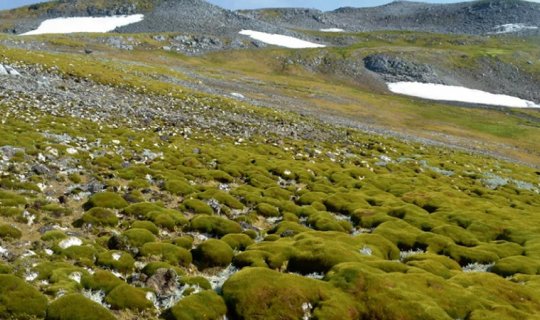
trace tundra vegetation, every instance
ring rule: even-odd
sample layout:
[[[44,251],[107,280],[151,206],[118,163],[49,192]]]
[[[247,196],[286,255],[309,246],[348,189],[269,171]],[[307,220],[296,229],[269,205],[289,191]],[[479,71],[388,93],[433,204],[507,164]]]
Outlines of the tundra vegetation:
[[[154,77],[158,72],[171,77],[176,71],[166,71],[142,49],[133,51],[131,64],[93,57],[85,60],[76,53],[57,53],[1,48],[0,57],[24,70],[35,70],[93,84],[106,85],[111,91],[143,93],[149,97],[173,96],[195,106],[193,117],[220,116],[230,113],[252,115],[254,123],[219,123],[220,128],[187,126],[188,120],[171,123],[165,116],[134,113],[124,118],[105,108],[90,118],[62,109],[39,108],[24,94],[0,102],[0,319],[221,319],[226,315],[234,319],[540,319],[540,170],[486,155],[330,125],[307,116],[242,104],[224,98],[194,93]],[[445,111],[438,120],[477,135],[491,136],[486,122],[501,120],[501,139],[516,139],[519,152],[538,145],[537,134],[532,111],[511,111],[505,120],[500,111],[443,106],[472,116],[461,120]],[[159,57],[181,59],[195,65],[207,60],[212,67],[235,63],[215,56],[190,58],[168,53]],[[79,35],[42,38],[50,45],[65,48],[76,47]],[[278,131],[257,132],[255,127],[278,128],[285,122],[311,135],[297,135]],[[381,96],[383,102],[391,101],[398,111],[420,108],[407,99]],[[365,37],[364,47],[380,46],[377,33]],[[387,46],[401,46],[411,35],[406,33]],[[471,57],[486,54],[472,44],[467,48]],[[415,46],[432,46],[421,33],[415,41]],[[265,69],[262,75],[277,81],[282,75]],[[441,38],[442,49],[453,48],[448,35]],[[171,113],[181,108],[181,104],[160,106]],[[241,52],[223,54],[250,60]],[[515,120],[530,124],[512,130]],[[103,49],[106,58],[122,54]],[[522,159],[534,161],[538,149]],[[332,49],[337,54],[349,55],[349,50]],[[254,55],[276,54],[271,49]],[[478,126],[466,121],[476,116]],[[144,67],[135,61],[149,59]],[[509,58],[501,48],[501,59]],[[89,44],[99,36],[89,36]],[[443,110],[441,103],[432,108]]]

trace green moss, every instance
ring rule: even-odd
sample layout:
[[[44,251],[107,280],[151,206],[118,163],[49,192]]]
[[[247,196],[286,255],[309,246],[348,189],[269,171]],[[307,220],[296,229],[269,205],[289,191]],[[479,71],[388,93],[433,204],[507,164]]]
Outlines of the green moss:
[[[223,299],[213,291],[204,291],[199,293],[191,295],[185,298],[172,307],[167,317],[166,318],[170,320],[215,320],[223,318],[227,312],[227,308]]]
[[[86,224],[101,226],[108,226],[113,227],[117,225],[119,221],[115,213],[110,210],[103,208],[95,207],[84,213],[82,217],[82,221]]]
[[[72,246],[62,250],[62,254],[66,256],[66,257],[79,263],[86,266],[93,266],[95,260],[96,252],[95,248],[91,246],[86,245],[84,246]]]
[[[201,215],[197,215],[191,219],[190,224],[190,229],[199,232],[212,234],[220,237],[230,233],[240,233],[242,229],[239,224],[235,222],[218,216]]]
[[[50,203],[45,205],[41,207],[41,210],[48,212],[51,215],[55,217],[59,217],[68,216],[72,214],[72,210],[59,204],[54,203]]]
[[[121,284],[113,289],[106,297],[105,300],[109,305],[110,303],[112,309],[121,309],[142,310],[152,308],[154,307],[152,302],[146,299],[146,293],[143,289],[136,288],[127,284]]]
[[[9,265],[4,263],[0,263],[0,274],[11,274],[13,270],[13,268]]]
[[[225,242],[234,250],[244,250],[249,246],[254,243],[253,239],[247,235],[245,234],[228,234],[221,238],[221,240]]]
[[[201,276],[197,276],[189,277],[185,276],[187,277],[182,277],[180,280],[180,284],[183,285],[197,286],[203,289],[204,290],[209,290],[213,289],[209,281],[205,278]]]
[[[16,207],[0,207],[0,216],[5,217],[19,217],[23,215],[24,209]]]
[[[196,214],[206,214],[210,215],[214,214],[214,212],[212,208],[206,203],[200,200],[196,199],[186,199],[182,204],[185,209],[192,212]]]
[[[173,242],[176,245],[188,250],[192,249],[194,240],[192,237],[188,236],[182,236],[184,237],[179,237],[174,239]]]
[[[14,207],[27,204],[27,201],[25,197],[14,192],[4,190],[0,190],[0,206],[10,207]]]
[[[169,269],[174,270],[174,272],[178,275],[183,275],[184,271],[180,268],[176,266],[173,266],[168,263],[159,261],[154,261],[147,264],[146,264],[142,271],[145,275],[149,276],[149,277],[153,275],[160,269]]]
[[[498,256],[494,253],[476,248],[472,248],[455,245],[451,245],[444,249],[442,253],[450,257],[456,261],[463,266],[468,264],[477,262],[480,263],[489,263],[494,262],[498,260]]]
[[[67,238],[67,236],[63,231],[57,230],[53,230],[45,232],[42,236],[41,239],[41,240],[46,241],[52,241],[61,240]]]
[[[313,229],[323,231],[336,231],[349,233],[352,229],[352,226],[350,222],[346,220],[337,220],[330,214],[326,212],[318,212],[309,216],[308,221],[308,225],[310,225]]]
[[[259,203],[256,208],[258,214],[259,214],[265,217],[278,217],[280,214],[279,209],[269,204],[265,203]]]
[[[46,320],[112,320],[116,319],[107,309],[80,294],[68,294],[56,300],[50,304],[47,310],[47,315]]]
[[[97,255],[97,259],[96,264],[102,266],[114,269],[119,271],[123,273],[128,273],[133,270],[135,261],[132,256],[128,253],[121,251],[107,251]]]
[[[6,319],[27,319],[42,318],[45,316],[47,305],[47,298],[30,285],[26,284],[23,280],[12,275],[0,275],[0,317]]]
[[[286,190],[279,187],[273,187],[264,190],[263,193],[264,196],[276,199],[284,200],[288,200],[292,197],[292,193],[291,192]]]
[[[1,224],[3,225],[0,225],[0,239],[4,240],[17,239],[21,238],[22,234],[20,230],[13,226],[5,224]]]
[[[304,313],[302,306],[309,303],[313,306],[312,317],[319,319],[359,319],[360,315],[355,302],[346,295],[325,282],[290,274],[285,274],[263,268],[245,268],[228,279],[223,286],[223,296],[234,318],[243,319],[302,319]]]
[[[356,249],[353,245],[339,241],[311,236],[301,234],[295,238],[294,249],[293,254],[289,257],[288,270],[295,272],[299,272],[303,274],[308,274],[316,272],[321,273],[325,273],[334,266],[340,263],[352,261],[360,261],[365,258],[360,252],[360,248]]]
[[[155,237],[151,232],[146,229],[138,228],[134,228],[126,231],[122,233],[122,237],[125,238],[129,246],[140,248],[146,243],[157,241]]]
[[[229,245],[225,242],[220,240],[213,239],[209,239],[198,246],[192,250],[193,259],[195,263],[198,267],[202,269],[212,267],[223,267],[227,266],[232,262],[233,256],[233,251]]]
[[[157,235],[159,234],[159,229],[153,222],[149,221],[135,221],[131,226],[131,228],[138,229],[145,229],[151,232],[152,234]]]
[[[201,199],[207,200],[214,199],[232,209],[243,209],[244,207],[242,203],[234,197],[227,193],[220,190],[214,189],[210,189],[206,191],[197,195]]]
[[[300,233],[307,231],[311,231],[311,229],[305,226],[295,222],[287,221],[282,221],[269,231],[269,233],[270,233],[282,236],[293,236]]]
[[[470,247],[478,245],[479,241],[469,232],[457,226],[447,225],[442,225],[444,226],[439,226],[430,230],[434,233],[443,235],[448,237],[452,239],[456,244]]]
[[[100,192],[102,193],[97,193],[90,197],[88,201],[84,205],[85,209],[88,210],[95,207],[99,207],[113,209],[122,209],[128,206],[128,202],[119,195],[115,193],[111,192]]]
[[[139,219],[147,219],[150,217],[150,213],[153,212],[159,212],[165,209],[161,206],[155,203],[144,202],[142,203],[138,203],[130,205],[124,209],[124,213],[129,216],[132,216]]]
[[[182,180],[170,180],[164,183],[164,189],[172,193],[172,194],[185,196],[192,193],[196,190],[187,182]]]
[[[108,293],[116,287],[124,283],[124,281],[120,279],[110,272],[105,270],[96,270],[94,275],[86,274],[81,277],[81,283],[84,288],[91,290],[102,290],[106,293]]]
[[[511,256],[498,260],[492,268],[491,271],[504,277],[508,277],[518,273],[523,274],[528,274],[533,275],[540,274],[540,262],[524,256]]]
[[[362,195],[355,193],[337,193],[325,199],[324,204],[329,211],[339,213],[350,215],[356,210],[362,208],[369,208],[370,206],[366,201]]]
[[[303,194],[302,194],[298,200],[297,199],[298,204],[303,205],[310,205],[314,203],[314,202],[318,202],[322,203],[326,197],[328,197],[329,196],[325,193],[321,192],[307,192]]]
[[[141,254],[144,256],[149,256],[158,257],[163,260],[173,265],[188,266],[192,263],[192,258],[191,254],[188,250],[169,243],[150,242],[143,245],[141,249]]]

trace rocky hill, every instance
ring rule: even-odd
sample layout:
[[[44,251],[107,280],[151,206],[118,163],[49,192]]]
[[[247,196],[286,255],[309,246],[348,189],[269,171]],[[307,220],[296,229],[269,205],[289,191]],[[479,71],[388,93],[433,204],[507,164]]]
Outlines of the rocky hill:
[[[265,32],[276,32],[287,33],[284,29],[252,18],[240,15],[235,12],[218,7],[202,0],[163,0],[150,11],[145,14],[145,18],[142,22],[119,28],[118,32],[134,33],[147,32],[177,32],[206,34],[224,36],[233,36],[243,29],[248,29],[257,30]]]
[[[145,18],[142,22],[130,25],[119,29],[118,32],[132,33],[151,32],[178,32],[225,36],[232,36],[244,29],[252,29],[265,32],[279,32],[283,34],[291,33],[283,28],[236,13],[219,7],[202,0],[128,0],[98,1],[67,0],[69,1],[55,1],[33,5],[8,11],[0,12],[0,27],[6,32],[20,34],[34,29],[44,20],[58,17],[126,15],[140,13],[144,14]]]
[[[540,26],[540,4],[521,0],[482,0],[452,4],[430,4],[418,2],[396,1],[386,5],[369,8],[354,8],[348,7],[329,12],[324,12],[300,9],[281,9],[245,10],[241,14],[287,27],[294,27],[304,29],[340,28],[350,31],[403,30],[420,31],[442,33],[476,34],[485,34],[510,31],[536,32]]]

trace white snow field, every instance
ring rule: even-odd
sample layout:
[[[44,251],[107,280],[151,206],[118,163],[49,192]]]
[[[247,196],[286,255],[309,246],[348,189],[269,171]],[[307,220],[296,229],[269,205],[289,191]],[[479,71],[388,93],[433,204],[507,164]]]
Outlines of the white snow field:
[[[512,33],[521,31],[526,30],[535,30],[539,28],[536,26],[527,25],[522,23],[517,23],[519,24],[505,24],[495,27],[496,32],[495,33],[497,34]]]
[[[335,32],[333,33],[345,32],[345,30],[344,29],[336,28],[329,28],[327,29],[320,29],[321,32]]]
[[[102,17],[75,17],[50,19],[43,21],[37,29],[20,35],[59,34],[76,33],[104,33],[112,31],[118,27],[124,26],[142,21],[144,18],[144,14],[137,14],[133,15],[116,16]]]
[[[251,38],[268,44],[290,48],[298,49],[305,48],[322,48],[327,46],[318,44],[306,41],[296,38],[288,36],[276,34],[272,34],[250,30],[243,30],[238,33],[251,37]]]
[[[411,96],[432,100],[461,102],[478,104],[519,108],[540,108],[540,106],[531,101],[526,100],[511,96],[498,94],[494,94],[479,90],[456,86],[452,86],[437,84],[413,82],[398,82],[396,83],[388,83],[388,87],[391,92]]]

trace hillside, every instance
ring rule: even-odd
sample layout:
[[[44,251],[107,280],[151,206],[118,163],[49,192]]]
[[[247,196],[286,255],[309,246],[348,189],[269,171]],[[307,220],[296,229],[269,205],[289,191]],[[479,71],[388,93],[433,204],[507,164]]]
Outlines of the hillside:
[[[357,9],[343,9],[330,13],[299,9],[264,10],[256,12],[289,17],[279,23],[244,12],[231,12],[198,0],[146,2],[66,0],[0,13],[25,26],[62,15],[114,15],[120,10],[144,14],[145,19],[115,32],[30,35],[0,34],[0,319],[75,320],[303,319],[502,320],[540,319],[540,91],[540,37],[531,34],[465,35],[411,31],[322,32],[318,29],[338,27],[323,18],[328,14],[358,15]],[[393,93],[391,85],[400,83],[470,89],[477,95],[491,94],[495,104],[449,101]],[[277,32],[309,39],[325,45],[309,49],[288,49],[237,33],[244,26]],[[428,8],[426,4],[403,2],[387,5],[388,13],[405,17]],[[507,98],[528,102],[520,108],[504,106]],[[501,6],[500,1],[467,3]],[[310,27],[298,31],[295,20]],[[523,2],[507,1],[509,10]]]
[[[286,27],[293,28],[317,30],[331,28],[341,28],[350,32],[385,30],[403,30],[442,33],[465,34],[487,34],[499,32],[517,32],[534,33],[538,32],[540,17],[540,4],[521,0],[482,0],[450,4],[430,4],[418,2],[400,1],[395,1],[389,4],[371,8],[341,8],[330,12],[326,12],[298,9],[275,9],[247,10],[241,11],[244,15]],[[508,29],[513,25],[517,25],[517,29]]]

